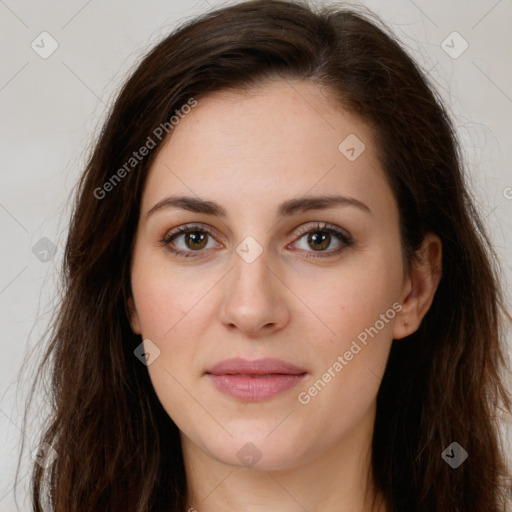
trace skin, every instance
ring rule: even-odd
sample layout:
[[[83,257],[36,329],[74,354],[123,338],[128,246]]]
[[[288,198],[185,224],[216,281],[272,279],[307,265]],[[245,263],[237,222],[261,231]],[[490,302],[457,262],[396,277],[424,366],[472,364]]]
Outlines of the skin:
[[[133,298],[129,302],[132,330],[161,351],[147,369],[159,400],[180,430],[187,476],[188,505],[201,512],[237,510],[290,512],[300,510],[374,511],[385,507],[371,507],[369,493],[374,488],[369,464],[377,395],[392,341],[414,333],[431,304],[439,280],[441,261],[441,241],[430,233],[410,272],[405,274],[401,251],[397,205],[376,154],[369,125],[339,108],[326,90],[307,81],[273,81],[250,93],[239,91],[216,92],[200,99],[197,106],[176,126],[152,165],[144,189],[131,269]],[[242,402],[218,392],[203,373],[214,364],[230,357],[277,357],[307,370],[307,375],[297,387],[260,402]],[[365,329],[374,325],[397,302],[402,309],[378,332],[308,404],[299,403],[298,394],[309,389]],[[159,241],[174,228],[196,222],[214,231],[197,257],[176,257]],[[336,193],[359,200],[372,212],[350,205],[300,212],[280,220],[276,216],[277,206],[287,199]],[[185,195],[217,202],[227,211],[225,218],[168,207],[147,216],[154,204],[171,195]],[[326,222],[349,232],[355,243],[346,247],[334,235],[322,250],[297,230],[303,226],[318,234],[316,222]],[[352,162],[337,147],[351,133],[365,143],[365,150]],[[255,239],[263,252],[249,264],[235,250],[248,235]],[[255,466],[245,465],[236,454],[249,442],[260,458]],[[191,253],[196,246],[182,234],[173,245]]]

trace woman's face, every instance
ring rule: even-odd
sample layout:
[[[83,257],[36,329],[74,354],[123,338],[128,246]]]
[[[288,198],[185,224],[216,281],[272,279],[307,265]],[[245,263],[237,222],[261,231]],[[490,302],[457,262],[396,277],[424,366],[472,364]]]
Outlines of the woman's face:
[[[403,273],[397,205],[383,174],[367,125],[337,107],[324,90],[308,82],[277,81],[252,93],[226,91],[207,96],[178,123],[152,166],[144,189],[131,271],[133,299],[131,325],[143,337],[150,378],[161,403],[181,432],[183,441],[211,458],[231,464],[277,469],[299,465],[373,430],[376,398],[393,337],[398,337],[398,312],[408,289]],[[216,370],[215,364],[237,357],[255,365],[235,363]],[[281,360],[282,364],[259,362],[264,358]]]

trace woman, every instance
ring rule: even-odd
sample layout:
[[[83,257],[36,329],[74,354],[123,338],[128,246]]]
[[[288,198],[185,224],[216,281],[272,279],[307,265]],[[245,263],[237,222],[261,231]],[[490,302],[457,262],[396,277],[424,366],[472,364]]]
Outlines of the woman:
[[[255,0],[220,9],[181,26],[148,53],[121,91],[80,180],[64,260],[64,295],[43,366],[52,368],[55,411],[41,440],[41,459],[34,464],[33,501],[36,512],[48,501],[54,511],[272,510],[407,511],[500,511],[506,506],[507,470],[497,425],[498,410],[511,411],[510,395],[504,385],[504,321],[509,319],[498,283],[492,248],[466,188],[453,128],[442,105],[410,58],[372,16],[332,7],[319,12],[297,2]]]

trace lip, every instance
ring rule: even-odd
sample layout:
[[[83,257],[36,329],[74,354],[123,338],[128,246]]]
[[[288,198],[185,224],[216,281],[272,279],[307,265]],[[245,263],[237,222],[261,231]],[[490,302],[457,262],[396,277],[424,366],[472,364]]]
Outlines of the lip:
[[[295,375],[306,373],[306,370],[300,368],[292,364],[279,359],[265,358],[251,361],[243,358],[232,358],[219,362],[212,367],[205,373],[216,375],[238,374],[251,375],[265,375],[272,374]]]
[[[283,360],[266,358],[252,361],[241,358],[234,358],[221,361],[205,372],[205,373],[217,390],[236,399],[248,402],[253,402],[268,399],[297,385],[307,373],[305,370]]]

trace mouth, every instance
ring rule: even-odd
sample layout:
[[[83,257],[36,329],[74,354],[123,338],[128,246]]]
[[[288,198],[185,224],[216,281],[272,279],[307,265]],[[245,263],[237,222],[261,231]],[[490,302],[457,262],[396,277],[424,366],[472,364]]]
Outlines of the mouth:
[[[234,375],[238,374],[249,375],[268,375],[272,374],[287,375],[296,375],[306,373],[306,370],[280,359],[265,358],[251,361],[243,358],[230,358],[222,361],[216,364],[204,373],[215,375]]]
[[[269,399],[294,387],[305,377],[307,371],[287,362],[276,359],[262,359],[251,361],[239,358],[222,361],[205,372],[206,375],[219,392],[241,401],[252,402]]]

